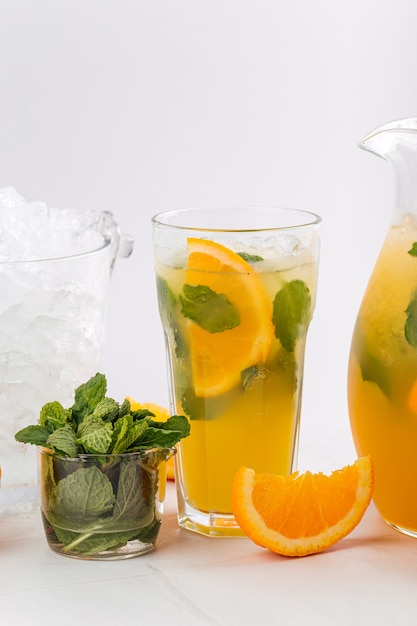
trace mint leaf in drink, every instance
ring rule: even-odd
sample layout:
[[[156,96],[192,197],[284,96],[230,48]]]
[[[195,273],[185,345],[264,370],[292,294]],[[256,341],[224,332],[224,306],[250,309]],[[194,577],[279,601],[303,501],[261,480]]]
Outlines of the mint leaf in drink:
[[[359,364],[361,372],[362,380],[365,382],[375,383],[388,398],[391,391],[391,376],[380,360],[379,360],[373,355],[365,350],[361,351]]]
[[[156,518],[155,516],[151,523],[147,526],[139,531],[135,536],[135,538],[145,544],[149,543],[153,543],[156,539],[160,530],[161,520]]]
[[[417,255],[417,242],[413,242],[411,249],[408,252],[409,255],[416,257]]]
[[[250,264],[254,264],[263,261],[263,257],[259,256],[260,255],[255,255],[244,252],[238,252],[237,254],[244,260]]]
[[[115,498],[111,482],[106,475],[101,472],[99,468],[94,465],[86,468],[81,468],[63,478],[57,483],[55,496],[51,508],[55,514],[83,520],[101,516],[114,510]]]
[[[75,433],[73,429],[69,424],[65,424],[63,427],[56,430],[50,434],[47,440],[43,445],[67,456],[71,458],[76,457],[78,453],[78,446]]]
[[[367,337],[363,331],[359,319],[355,327],[354,334],[354,338],[352,346],[352,350],[356,358],[359,365],[363,382],[375,383],[388,398],[391,393],[391,385],[392,375],[388,368],[379,357],[375,355],[368,344]]]
[[[49,436],[50,436],[50,432],[44,427],[40,425],[30,425],[18,431],[15,435],[15,440],[19,442],[41,446],[45,446]]]
[[[248,368],[241,372],[242,385],[245,392],[252,387],[255,383],[259,381],[264,382],[270,376],[270,372],[262,366],[256,365]]]
[[[417,290],[413,295],[411,300],[406,310],[406,314],[407,316],[404,328],[405,337],[407,341],[412,347],[417,348]]]
[[[300,280],[293,280],[282,287],[275,297],[273,303],[273,321],[275,328],[275,335],[280,341],[283,347],[289,352],[294,352],[296,341],[306,334],[311,317],[311,294],[305,282]]]
[[[72,409],[72,415],[76,422],[80,422],[85,416],[93,412],[95,408],[105,397],[107,386],[106,378],[103,374],[97,373],[96,375],[80,386],[75,391],[74,398],[75,400]]]
[[[149,476],[148,472],[139,464],[135,458],[126,458],[121,461],[116,500],[112,517],[113,521],[118,520],[122,521],[131,520],[139,520],[143,526],[148,525],[152,521],[154,513],[154,508],[155,490],[157,486],[157,482],[154,476]]]
[[[181,403],[184,411],[188,417],[192,420],[196,420],[205,419],[205,399],[196,396],[193,386],[188,386],[185,390],[181,398]]]
[[[183,315],[196,323],[202,328],[210,333],[216,333],[235,328],[240,325],[240,315],[238,309],[229,299],[225,294],[216,292],[206,285],[193,285],[185,284],[180,299]]]
[[[135,539],[138,534],[138,530],[116,531],[105,533],[101,532],[96,534],[92,532],[81,532],[79,533],[62,529],[49,522],[51,528],[60,542],[64,544],[64,552],[68,554],[72,553],[86,557],[95,555],[98,553],[124,546],[129,541]]]
[[[159,276],[157,276],[156,281],[159,306],[160,310],[165,313],[171,311],[174,306],[176,302],[175,296],[168,284],[167,281]]]

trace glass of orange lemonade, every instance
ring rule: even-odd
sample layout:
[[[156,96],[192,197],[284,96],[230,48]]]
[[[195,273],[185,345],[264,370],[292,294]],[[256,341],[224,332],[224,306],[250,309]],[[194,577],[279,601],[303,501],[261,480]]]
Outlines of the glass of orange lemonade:
[[[176,459],[176,473],[179,525],[208,536],[225,536],[242,534],[232,514],[231,487],[235,472],[243,465],[260,472],[287,474],[294,470],[297,452],[305,344],[307,331],[314,309],[318,269],[320,217],[305,211],[276,208],[185,209],[158,214],[152,218],[155,264],[159,309],[165,336],[171,413],[186,414],[190,421],[191,435],[179,444]]]

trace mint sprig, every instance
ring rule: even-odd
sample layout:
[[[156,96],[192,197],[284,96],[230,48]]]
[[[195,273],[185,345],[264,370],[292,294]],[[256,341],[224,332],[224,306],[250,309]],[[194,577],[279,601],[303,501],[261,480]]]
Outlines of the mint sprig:
[[[99,373],[75,390],[73,407],[66,409],[57,400],[46,404],[41,409],[38,424],[28,426],[14,435],[17,441],[48,448],[57,456],[42,455],[42,489],[47,502],[42,511],[47,537],[51,545],[61,544],[63,552],[73,555],[93,556],[99,552],[116,549],[135,539],[145,544],[155,541],[160,525],[160,516],[155,504],[158,482],[158,465],[167,458],[166,448],[171,448],[191,432],[186,416],[176,415],[163,422],[156,421],[153,413],[147,409],[133,410],[127,398],[120,404],[106,396],[107,385],[105,376]],[[134,452],[144,453],[137,455],[120,455]]]
[[[104,374],[98,373],[75,390],[73,407],[65,409],[57,400],[46,404],[42,407],[38,424],[28,426],[16,433],[15,439],[20,442],[46,447],[51,449],[61,456],[76,457],[81,454],[105,454],[144,451],[157,447],[162,448],[174,446],[181,439],[188,436],[190,431],[189,422],[185,416],[173,416],[165,422],[157,422],[151,419],[156,416],[148,410],[133,411],[127,398],[121,405],[114,400],[106,397],[107,382]]]

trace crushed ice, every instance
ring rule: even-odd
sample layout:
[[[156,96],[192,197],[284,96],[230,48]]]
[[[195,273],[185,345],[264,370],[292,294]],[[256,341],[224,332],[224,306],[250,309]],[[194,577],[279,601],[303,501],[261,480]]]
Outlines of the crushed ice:
[[[9,261],[17,261],[38,260],[50,258],[58,258],[86,253],[101,248],[106,240],[99,230],[100,226],[101,212],[89,210],[83,212],[70,209],[60,209],[48,208],[46,204],[38,201],[28,202],[12,187],[0,188],[0,262]]]

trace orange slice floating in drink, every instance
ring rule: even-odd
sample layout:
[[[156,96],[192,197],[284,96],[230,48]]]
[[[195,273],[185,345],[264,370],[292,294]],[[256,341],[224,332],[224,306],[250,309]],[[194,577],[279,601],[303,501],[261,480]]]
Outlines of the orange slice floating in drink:
[[[200,397],[214,397],[227,391],[240,383],[242,371],[266,360],[272,342],[274,330],[272,322],[272,303],[262,283],[259,275],[250,264],[239,255],[221,244],[206,239],[188,238],[189,253],[186,274],[186,284],[192,287],[201,286],[208,288],[214,293],[225,297],[238,312],[238,323],[233,327],[217,332],[211,332],[194,321],[189,320],[190,349],[195,394]]]

